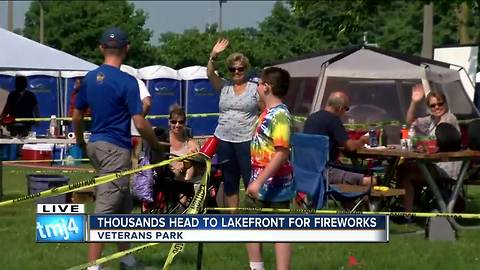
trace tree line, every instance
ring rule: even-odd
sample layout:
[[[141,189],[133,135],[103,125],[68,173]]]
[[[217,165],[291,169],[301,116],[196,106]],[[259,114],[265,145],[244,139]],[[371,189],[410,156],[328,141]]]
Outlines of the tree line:
[[[152,45],[149,41],[152,36],[152,30],[146,28],[145,24],[148,14],[140,9],[136,9],[134,3],[126,1],[43,1],[33,1],[25,16],[23,35],[34,40],[39,40],[39,27],[40,7],[44,14],[44,41],[46,45],[53,47],[97,64],[101,63],[101,56],[98,52],[98,39],[105,27],[116,25],[127,31],[131,39],[131,50],[126,64],[136,67],[160,64],[177,69],[193,65],[205,65],[212,46],[219,37],[227,37],[230,41],[229,52],[240,51],[249,57],[252,67],[257,70],[268,64],[301,55],[362,44],[366,41],[385,49],[411,54],[419,55],[422,48],[423,6],[431,1],[419,0],[405,1],[399,0],[391,1],[369,0],[342,1],[336,0],[314,1],[296,0],[276,2],[269,16],[259,23],[257,28],[235,28],[219,33],[216,24],[206,25],[204,29],[192,28],[180,33],[169,32],[161,34],[158,45]],[[433,46],[464,43],[480,43],[480,10],[478,1],[444,0],[434,1],[433,31]],[[226,73],[226,67],[219,65],[219,72]],[[229,51],[221,56],[226,57]]]

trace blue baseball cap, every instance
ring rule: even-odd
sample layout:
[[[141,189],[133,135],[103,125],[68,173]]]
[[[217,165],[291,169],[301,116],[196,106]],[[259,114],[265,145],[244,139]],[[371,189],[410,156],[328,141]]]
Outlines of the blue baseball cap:
[[[100,39],[100,43],[103,47],[108,48],[122,48],[128,45],[129,41],[128,36],[124,31],[119,28],[115,27],[110,27],[112,28],[107,28],[103,33]]]

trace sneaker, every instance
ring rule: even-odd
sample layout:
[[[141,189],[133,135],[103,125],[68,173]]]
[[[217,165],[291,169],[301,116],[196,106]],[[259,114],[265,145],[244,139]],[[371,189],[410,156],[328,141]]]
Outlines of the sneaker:
[[[151,266],[146,266],[142,263],[138,261],[132,266],[129,266],[126,264],[122,262],[120,262],[120,270],[152,270],[159,269]]]

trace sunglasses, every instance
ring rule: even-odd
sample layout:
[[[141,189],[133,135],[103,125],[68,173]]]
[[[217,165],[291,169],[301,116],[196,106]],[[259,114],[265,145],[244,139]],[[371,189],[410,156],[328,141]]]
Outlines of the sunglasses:
[[[435,108],[436,106],[441,107],[444,105],[444,102],[439,102],[441,103],[437,103],[429,104],[430,109],[431,108]]]
[[[245,67],[228,67],[228,70],[232,73],[234,73],[238,71],[239,72],[243,72],[245,71]]]
[[[175,125],[178,123],[178,124],[183,125],[185,124],[185,120],[177,120],[179,121],[175,120],[170,120],[170,124]]]
[[[343,110],[344,108],[345,112],[347,112],[351,109],[350,108],[349,106],[343,106]]]

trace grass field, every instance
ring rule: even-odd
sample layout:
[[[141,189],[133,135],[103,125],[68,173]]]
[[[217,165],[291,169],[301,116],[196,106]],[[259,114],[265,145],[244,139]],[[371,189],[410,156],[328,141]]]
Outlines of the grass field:
[[[480,269],[480,230],[465,230],[460,232],[457,242],[432,242],[425,239],[423,234],[405,234],[405,232],[420,230],[416,225],[401,225],[391,224],[390,243],[380,244],[357,244],[353,243],[339,244],[326,243],[310,244],[298,243],[293,245],[293,260],[292,269],[460,269]],[[87,244],[35,244],[35,211],[33,202],[30,201],[0,208],[0,269],[66,269],[86,262]],[[248,269],[248,261],[244,244],[232,243],[223,244],[217,243],[204,244],[203,269]],[[3,167],[3,188],[6,200],[26,194],[26,175],[36,171],[31,169],[20,169],[13,167]],[[162,269],[170,244],[161,244],[135,254],[142,262]],[[185,251],[177,256],[171,269],[196,269],[197,244],[187,244]],[[478,213],[480,209],[480,188],[469,188],[468,211]],[[265,260],[267,269],[274,269],[274,259],[273,244],[266,244],[264,248]],[[87,173],[72,173],[59,171],[75,181],[87,180],[91,175]],[[348,256],[353,256],[361,263],[353,268],[348,265]],[[115,246],[110,244],[105,248],[105,256],[115,252]],[[117,269],[119,260],[105,264],[110,268]],[[86,206],[91,210],[91,205]]]

